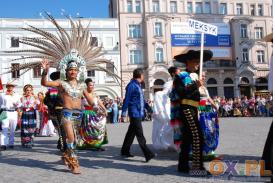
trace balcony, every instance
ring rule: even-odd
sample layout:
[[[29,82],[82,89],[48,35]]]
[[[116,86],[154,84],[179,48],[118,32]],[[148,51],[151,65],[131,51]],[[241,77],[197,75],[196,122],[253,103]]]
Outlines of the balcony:
[[[211,69],[235,69],[236,67],[236,63],[235,61],[223,60],[218,60],[214,61],[211,61],[205,62],[203,66],[204,68],[209,70],[209,69],[213,70]]]

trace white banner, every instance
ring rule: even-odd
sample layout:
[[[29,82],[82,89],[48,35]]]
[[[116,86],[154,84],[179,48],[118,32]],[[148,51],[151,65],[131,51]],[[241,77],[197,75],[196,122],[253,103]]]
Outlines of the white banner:
[[[188,26],[192,29],[199,32],[207,34],[209,34],[217,36],[218,32],[218,27],[214,25],[209,24],[199,21],[191,19],[189,19],[188,22]]]

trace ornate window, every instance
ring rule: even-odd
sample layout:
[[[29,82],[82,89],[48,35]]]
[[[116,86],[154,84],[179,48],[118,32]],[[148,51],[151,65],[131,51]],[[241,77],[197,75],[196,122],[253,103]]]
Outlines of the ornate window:
[[[214,84],[218,84],[217,83],[216,79],[212,78],[209,78],[207,82],[208,85]]]
[[[141,36],[141,25],[137,24],[131,24],[133,25],[129,25],[128,30],[128,36],[131,38],[140,38]]]
[[[130,50],[129,55],[130,64],[140,64],[142,63],[142,59],[141,50]]]
[[[224,80],[224,84],[233,84],[233,80],[231,78],[227,78]]]

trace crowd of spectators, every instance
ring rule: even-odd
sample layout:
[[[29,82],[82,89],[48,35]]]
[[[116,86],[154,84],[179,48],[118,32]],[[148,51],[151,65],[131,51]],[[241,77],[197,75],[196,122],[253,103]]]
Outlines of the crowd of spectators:
[[[122,119],[120,119],[122,108],[123,102],[123,98],[116,97],[115,99],[111,99],[107,97],[105,97],[102,99],[103,103],[108,111],[107,122],[108,123],[114,123],[124,122],[128,122],[128,118],[126,118],[126,121],[122,121]],[[145,108],[145,114],[144,121],[150,121],[152,120],[153,110],[153,101],[149,100],[148,99]]]
[[[266,95],[268,96],[261,96],[253,97],[249,98],[245,96],[241,98],[237,97],[233,99],[227,99],[219,97],[214,97],[213,99],[215,103],[219,109],[219,115],[222,117],[272,117],[273,115],[273,99],[271,95]]]
[[[213,100],[217,106],[219,110],[219,117],[273,117],[273,99],[271,95],[266,96],[261,96],[253,97],[249,98],[245,96],[240,98],[238,97],[227,99],[223,97],[213,97]],[[127,117],[125,121],[121,121],[120,117],[123,103],[123,98],[116,97],[115,99],[111,99],[106,97],[102,99],[105,106],[108,110],[107,122],[110,123],[128,122]],[[145,107],[145,114],[144,121],[151,121],[153,113],[153,105],[154,105],[152,100],[147,100],[147,103]]]

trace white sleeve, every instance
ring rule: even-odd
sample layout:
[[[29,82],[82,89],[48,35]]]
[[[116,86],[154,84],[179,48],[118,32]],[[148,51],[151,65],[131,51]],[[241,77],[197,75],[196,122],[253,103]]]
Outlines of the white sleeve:
[[[16,95],[16,100],[15,104],[16,106],[14,107],[18,108],[21,107],[22,103],[21,105],[21,97],[22,96]]]

